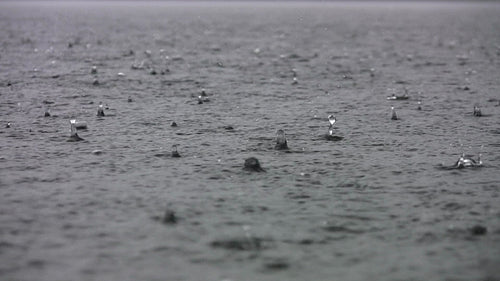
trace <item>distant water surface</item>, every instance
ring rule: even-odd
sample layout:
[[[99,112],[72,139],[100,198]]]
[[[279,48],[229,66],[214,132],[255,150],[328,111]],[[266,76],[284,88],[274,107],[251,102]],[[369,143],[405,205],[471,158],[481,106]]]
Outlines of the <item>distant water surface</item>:
[[[1,2],[0,11],[0,280],[495,280],[500,280],[500,105],[500,5],[496,3],[321,3],[61,2]],[[461,153],[476,155],[482,151],[483,167],[476,169],[446,170],[441,167],[453,165]],[[89,129],[77,131],[83,142],[68,142],[71,118],[86,122]],[[258,157],[266,173],[253,173],[242,170],[245,158]],[[290,151],[274,151],[276,130],[285,130]],[[329,114],[337,116],[334,134],[344,138],[339,141],[326,141]],[[386,96],[404,94],[406,89],[410,100],[388,101]],[[197,97],[204,88],[210,101],[198,105]],[[175,143],[182,158],[170,158],[170,150]],[[401,120],[390,121],[390,107],[394,106]],[[96,117],[99,101],[105,105],[105,117]],[[481,107],[484,117],[471,116],[476,103]],[[175,219],[162,222],[167,210]],[[422,110],[417,110],[417,101],[422,100]]]

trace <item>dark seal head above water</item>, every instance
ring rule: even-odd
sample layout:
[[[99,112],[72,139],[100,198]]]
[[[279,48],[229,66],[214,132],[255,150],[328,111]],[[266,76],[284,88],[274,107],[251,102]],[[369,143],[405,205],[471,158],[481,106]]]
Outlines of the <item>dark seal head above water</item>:
[[[250,157],[245,160],[244,167],[243,169],[247,171],[261,172],[265,172],[265,171],[261,166],[258,159],[254,157]]]
[[[79,137],[77,133],[76,125],[76,121],[75,119],[71,119],[70,121],[71,129],[70,129],[71,131],[69,139],[66,141],[70,142],[74,142],[81,141],[84,139],[80,137]]]
[[[287,143],[286,137],[284,131],[280,129],[280,130],[277,131],[276,136],[276,142],[275,149],[278,150],[287,150],[289,149]]]

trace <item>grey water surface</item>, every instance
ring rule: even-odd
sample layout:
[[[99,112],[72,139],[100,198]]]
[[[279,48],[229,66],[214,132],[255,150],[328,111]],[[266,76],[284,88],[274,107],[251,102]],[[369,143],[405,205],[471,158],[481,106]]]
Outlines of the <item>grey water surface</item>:
[[[499,3],[292,2],[251,3],[113,2],[0,2],[0,280],[438,280],[500,280],[500,7]],[[471,169],[448,169],[462,153],[475,155],[482,152],[483,167]],[[81,142],[69,142],[70,119],[88,123],[87,130],[78,130]],[[276,130],[286,132],[289,151],[274,151]],[[242,170],[246,158],[257,157],[266,173]],[[330,113],[337,117],[334,132],[342,140],[327,141]],[[391,101],[386,96],[404,94],[406,90],[410,99]],[[181,158],[170,158],[171,146],[177,144]],[[483,117],[472,116],[473,104],[480,105]],[[105,105],[105,117],[96,116],[99,101]],[[203,88],[211,101],[197,104]],[[400,120],[391,120],[391,106],[395,107]],[[422,100],[422,110],[417,110],[417,101]]]

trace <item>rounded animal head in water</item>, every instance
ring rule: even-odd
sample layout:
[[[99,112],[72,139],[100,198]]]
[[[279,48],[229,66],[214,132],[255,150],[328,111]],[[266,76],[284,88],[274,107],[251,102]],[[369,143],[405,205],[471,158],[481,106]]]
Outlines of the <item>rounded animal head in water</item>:
[[[277,131],[276,136],[276,142],[275,149],[280,150],[284,150],[288,149],[286,137],[284,131],[280,129],[280,130]]]
[[[251,171],[260,172],[264,172],[266,171],[262,168],[258,159],[254,157],[250,157],[245,160],[244,166],[244,170]]]

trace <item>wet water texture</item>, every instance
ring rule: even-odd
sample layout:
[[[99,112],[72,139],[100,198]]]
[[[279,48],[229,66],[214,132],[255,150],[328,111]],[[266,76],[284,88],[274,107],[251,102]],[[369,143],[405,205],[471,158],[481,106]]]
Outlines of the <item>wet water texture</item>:
[[[44,3],[4,2],[0,4],[0,274],[2,280],[458,280],[500,280],[500,143],[500,4],[490,3],[371,3],[217,3]],[[475,159],[481,153],[481,167],[453,168],[462,153]],[[481,110],[481,117],[474,113],[474,106]],[[391,106],[398,115],[392,120]]]

